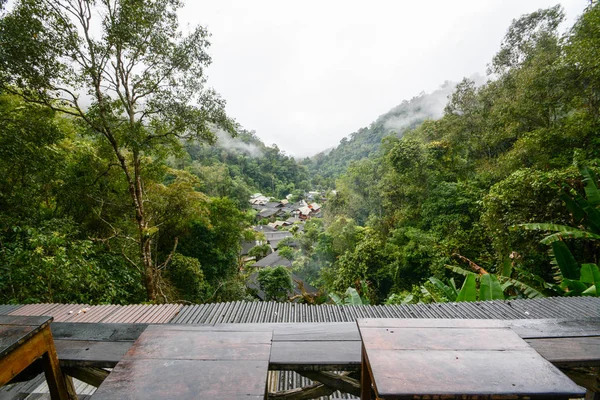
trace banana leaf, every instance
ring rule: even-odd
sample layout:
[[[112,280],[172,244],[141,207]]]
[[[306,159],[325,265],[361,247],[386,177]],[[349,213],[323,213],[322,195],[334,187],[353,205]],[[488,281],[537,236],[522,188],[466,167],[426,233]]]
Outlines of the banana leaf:
[[[445,267],[456,273],[464,276],[475,275],[477,275],[473,272],[469,271],[457,266],[447,265],[445,265]]]
[[[443,300],[439,295],[434,292],[429,290],[425,285],[421,285],[420,288],[421,292],[425,297],[429,297],[432,301],[436,303],[443,302]]]
[[[477,295],[476,278],[475,274],[471,273],[468,275],[466,275],[466,278],[457,297],[456,301],[460,302],[465,301],[465,302],[470,301],[477,301]]]
[[[336,305],[343,305],[344,303],[342,299],[336,294],[334,293],[330,293],[329,296]]]
[[[411,303],[414,299],[414,298],[413,294],[408,294],[401,302],[401,304],[405,305],[406,304],[411,304]]]
[[[552,247],[554,254],[555,259],[557,263],[563,278],[564,279],[579,281],[580,275],[580,269],[578,264],[570,251],[565,243],[561,241],[557,241],[552,243]]]
[[[503,286],[503,290],[506,290],[506,288],[511,286],[517,289],[527,298],[540,298],[547,297],[543,293],[533,287],[515,279],[500,276],[498,277],[499,281],[504,282]]]
[[[582,207],[567,193],[563,192],[558,195],[565,203],[567,208],[571,213],[574,220],[578,223],[585,217],[585,213]]]
[[[592,285],[592,286],[585,290],[582,294],[584,296],[600,296],[600,295],[598,295],[598,291],[596,289],[597,285]]]
[[[447,285],[446,285],[438,279],[434,277],[430,277],[429,280],[436,288],[442,292],[449,301],[455,301],[458,294],[455,289]]]
[[[586,227],[595,233],[600,233],[600,211],[590,204],[589,203],[582,207],[587,215],[585,222]]]
[[[581,276],[580,281],[584,283],[592,284],[594,291],[587,292],[590,289],[586,289],[582,294],[597,296],[600,296],[600,270],[596,264],[581,264]]]
[[[596,178],[594,173],[590,169],[583,167],[585,168],[580,168],[580,172],[583,177],[584,188],[586,195],[587,199],[591,206],[595,207],[600,205],[600,192],[596,184]]]
[[[363,305],[363,302],[360,296],[356,290],[356,289],[350,287],[346,290],[344,298],[344,303],[348,305]]]
[[[454,293],[456,293],[456,295],[458,295],[458,291],[456,286],[454,278],[450,278],[449,281],[451,287]]]
[[[510,257],[508,256],[504,258],[502,265],[502,276],[509,277],[512,275],[513,267],[512,261]]]
[[[504,300],[504,294],[501,285],[496,276],[489,274],[485,274],[480,277],[480,300]]]
[[[600,234],[592,233],[594,232],[585,231],[569,226],[556,224],[544,223],[530,223],[526,224],[522,224],[516,225],[527,230],[542,230],[553,231],[557,232],[542,239],[539,243],[548,244],[567,238],[582,239],[582,238],[589,239],[595,239],[600,240]]]
[[[589,288],[585,284],[578,280],[563,279],[561,284],[561,288],[565,289],[567,296],[579,296],[583,294]]]

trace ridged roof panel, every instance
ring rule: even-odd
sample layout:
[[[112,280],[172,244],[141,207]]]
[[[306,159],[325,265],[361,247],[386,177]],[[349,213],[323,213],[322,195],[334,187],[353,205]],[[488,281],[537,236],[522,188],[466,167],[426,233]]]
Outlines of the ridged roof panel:
[[[236,302],[183,306],[178,315],[172,319],[170,323],[199,324],[243,323],[301,322],[349,322],[359,318],[419,318],[494,319],[524,319],[600,317],[600,298],[588,297],[561,297],[559,298],[528,299],[501,301],[420,304],[402,305],[381,305],[377,306],[361,305],[353,305],[341,306],[328,304],[322,305],[313,305],[290,303],[264,302]]]

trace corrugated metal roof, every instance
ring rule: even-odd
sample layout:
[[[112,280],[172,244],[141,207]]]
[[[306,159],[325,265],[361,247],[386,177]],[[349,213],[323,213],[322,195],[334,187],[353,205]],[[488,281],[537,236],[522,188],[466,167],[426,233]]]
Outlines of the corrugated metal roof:
[[[8,314],[13,311],[23,306],[19,305],[0,305],[0,315],[4,315]]]
[[[30,380],[7,385],[0,388],[0,399],[7,400],[51,400],[48,388],[44,374],[42,373]],[[79,400],[87,399],[95,392],[96,388],[90,385],[73,378],[74,388]]]
[[[129,305],[120,307],[113,313],[104,318],[101,322],[122,323],[153,323],[157,324],[162,323],[168,323],[178,312],[183,305],[178,304],[163,304],[159,305]]]
[[[145,305],[106,305],[90,306],[78,304],[60,304],[50,303],[23,305],[0,305],[0,314],[23,315],[50,315],[60,322],[166,323],[199,324],[239,323],[316,322],[350,322],[360,318],[424,318],[489,319],[527,319],[600,317],[600,298],[590,297],[556,297],[550,298],[501,301],[391,305],[335,305],[331,304],[313,305],[294,303],[262,302],[239,302],[216,303],[183,306],[179,304]]]
[[[311,385],[313,381],[305,377],[304,377],[293,371],[269,371],[268,380],[268,391],[273,392],[284,391],[297,388],[304,387]],[[357,399],[359,398],[348,394],[337,391],[329,396],[318,397],[319,400],[336,399]]]
[[[51,315],[49,311],[61,304],[53,303],[39,303],[37,304],[30,304],[22,306],[9,313],[11,315],[36,316],[47,316]]]
[[[98,305],[96,306],[92,306],[79,309],[75,311],[73,316],[66,322],[77,322],[96,323],[100,322],[108,316],[114,313],[123,306],[117,305]]]
[[[600,317],[600,298],[588,297],[558,297],[552,298],[478,302],[444,303],[399,305],[373,305],[341,306],[328,304],[320,305],[312,305],[292,303],[260,302],[234,302],[183,306],[178,315],[172,319],[170,323],[196,324],[290,322],[349,322],[359,318],[403,318],[516,319],[571,318]]]

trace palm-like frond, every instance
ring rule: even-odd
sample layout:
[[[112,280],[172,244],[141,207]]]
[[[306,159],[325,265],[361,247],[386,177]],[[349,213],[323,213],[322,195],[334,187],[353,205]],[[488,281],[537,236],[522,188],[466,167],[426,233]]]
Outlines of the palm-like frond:
[[[526,224],[520,224],[515,226],[528,230],[554,231],[555,233],[547,236],[539,242],[543,244],[551,244],[554,242],[568,238],[577,239],[583,239],[600,240],[600,234],[598,234],[569,226],[549,223],[528,223]]]
[[[438,279],[434,277],[430,277],[429,280],[436,288],[442,292],[449,301],[455,301],[458,294],[458,293],[454,287],[446,285],[441,281]]]
[[[592,207],[600,206],[600,192],[596,184],[597,179],[593,171],[584,167],[580,168],[580,172],[583,178],[584,188],[586,195],[588,201]]]
[[[456,273],[464,276],[475,275],[477,275],[476,274],[470,271],[469,271],[457,266],[447,265],[445,265],[445,267]]]
[[[480,300],[486,301],[487,300],[504,300],[504,295],[502,287],[499,282],[497,276],[490,274],[485,274],[480,277]]]
[[[541,291],[537,289],[518,280],[510,278],[503,276],[498,276],[499,281],[509,285],[515,288],[520,292],[527,298],[541,298],[546,297]]]

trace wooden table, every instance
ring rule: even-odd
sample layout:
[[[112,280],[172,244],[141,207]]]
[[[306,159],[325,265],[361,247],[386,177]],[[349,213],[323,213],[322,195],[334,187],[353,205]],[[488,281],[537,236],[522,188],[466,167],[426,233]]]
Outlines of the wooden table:
[[[60,369],[49,324],[54,319],[50,317],[38,317],[10,316],[0,315],[0,386],[5,385],[26,368],[41,357],[46,378],[52,399],[69,399],[65,378]]]
[[[94,400],[107,399],[202,399],[206,398],[233,399],[261,399],[265,396],[272,335],[271,331],[214,331],[201,327],[178,325],[150,325],[140,336],[92,397]]]
[[[537,398],[564,399],[583,396],[586,391],[573,382],[549,362],[544,359],[502,321],[433,319],[425,320],[393,319],[358,319],[357,323],[362,341],[361,399],[371,399],[371,385],[377,397],[387,399],[441,398],[471,399],[492,398],[496,399]]]

